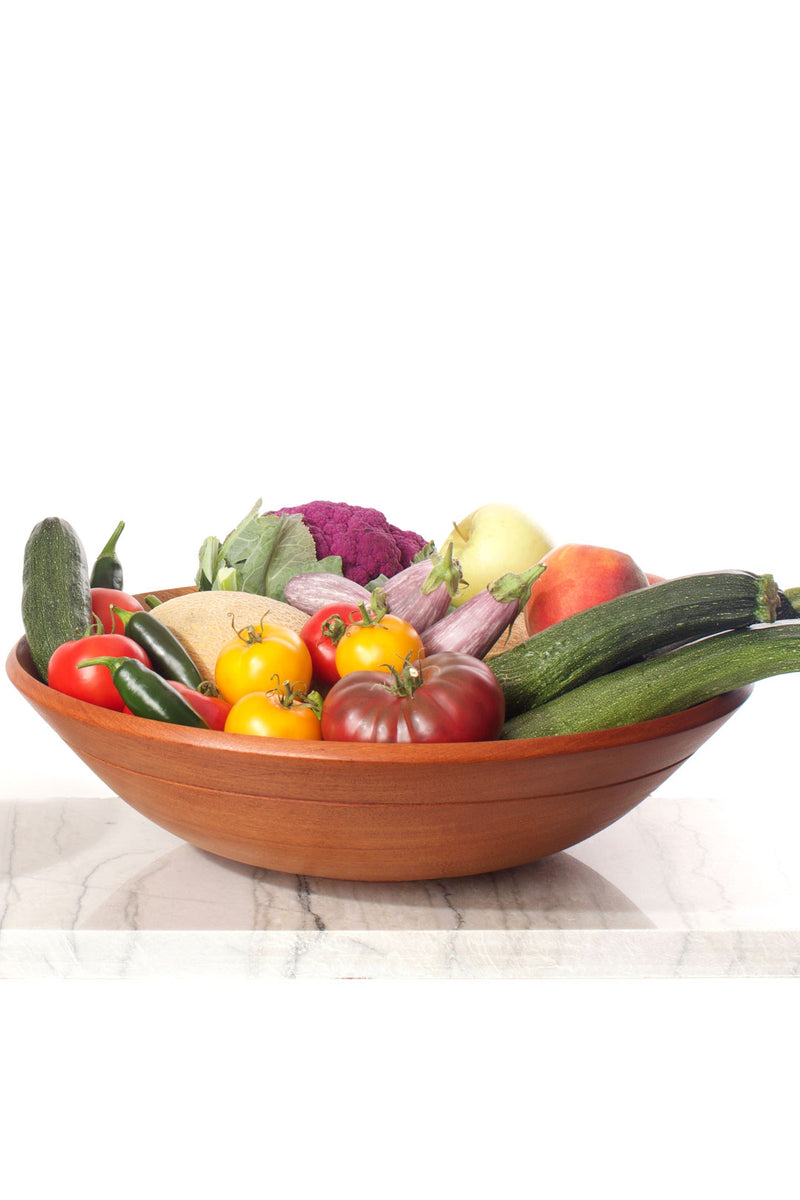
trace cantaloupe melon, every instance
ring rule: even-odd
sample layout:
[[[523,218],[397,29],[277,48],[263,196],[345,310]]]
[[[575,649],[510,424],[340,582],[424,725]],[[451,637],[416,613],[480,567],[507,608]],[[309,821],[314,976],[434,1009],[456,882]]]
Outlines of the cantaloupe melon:
[[[216,659],[223,646],[233,639],[240,629],[265,622],[287,627],[298,633],[309,618],[307,614],[280,601],[243,592],[215,591],[198,591],[166,600],[152,609],[153,615],[173,632],[192,658],[204,679],[213,681]]]

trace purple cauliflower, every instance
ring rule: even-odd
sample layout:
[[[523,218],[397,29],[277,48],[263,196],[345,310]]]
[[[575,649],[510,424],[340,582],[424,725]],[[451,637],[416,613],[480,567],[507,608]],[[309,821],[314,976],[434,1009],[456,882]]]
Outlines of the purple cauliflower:
[[[339,502],[317,500],[306,504],[274,510],[279,514],[300,514],[314,540],[318,559],[334,555],[341,556],[344,576],[364,585],[381,575],[391,577],[409,565],[416,554],[426,543],[426,539],[413,531],[404,531],[389,523],[384,514],[373,508],[362,507]]]

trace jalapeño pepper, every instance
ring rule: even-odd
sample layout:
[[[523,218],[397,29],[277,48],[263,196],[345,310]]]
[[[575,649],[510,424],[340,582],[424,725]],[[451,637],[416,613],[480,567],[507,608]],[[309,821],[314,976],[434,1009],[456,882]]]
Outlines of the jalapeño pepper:
[[[117,690],[130,712],[137,716],[164,722],[205,729],[209,726],[189,703],[171,683],[136,659],[124,657],[100,656],[83,660],[78,666],[101,665],[108,667]]]
[[[103,587],[118,590],[123,590],[123,569],[120,561],[116,554],[116,544],[124,528],[124,522],[120,521],[106,545],[101,551],[93,566],[90,581],[90,587]]]
[[[181,643],[168,627],[147,611],[126,611],[112,605],[112,611],[122,622],[125,634],[146,650],[154,669],[165,678],[182,683],[192,688],[198,688],[202,681],[202,677],[196,665]]]

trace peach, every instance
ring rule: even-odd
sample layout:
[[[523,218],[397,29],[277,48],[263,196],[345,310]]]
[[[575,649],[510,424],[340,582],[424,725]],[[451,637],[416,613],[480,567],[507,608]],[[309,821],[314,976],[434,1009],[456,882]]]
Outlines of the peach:
[[[525,623],[529,635],[536,633],[571,615],[631,591],[649,586],[648,576],[629,555],[613,549],[581,544],[563,544],[548,552],[541,560],[546,566],[544,573],[534,582],[525,610]]]

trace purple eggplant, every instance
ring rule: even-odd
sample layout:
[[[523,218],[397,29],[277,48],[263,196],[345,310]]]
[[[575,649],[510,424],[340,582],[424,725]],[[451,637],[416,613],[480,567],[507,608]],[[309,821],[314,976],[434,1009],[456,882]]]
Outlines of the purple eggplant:
[[[370,603],[372,595],[368,589],[344,576],[326,572],[309,572],[294,576],[285,584],[284,597],[286,602],[301,611],[313,615],[326,605],[335,603],[352,604],[357,607],[362,603]]]
[[[460,565],[452,557],[452,545],[448,545],[443,555],[435,554],[413,563],[387,580],[378,590],[389,613],[406,621],[421,634],[444,616],[459,588],[462,577]]]
[[[423,632],[423,641],[427,655],[447,651],[461,652],[482,659],[507,629],[509,629],[529,598],[532,584],[545,570],[544,564],[538,563],[522,574],[506,574],[453,610]]]

